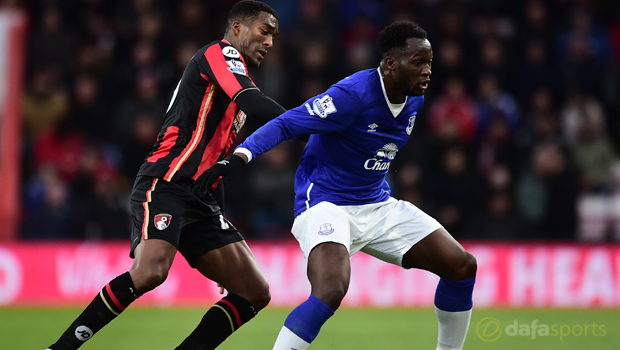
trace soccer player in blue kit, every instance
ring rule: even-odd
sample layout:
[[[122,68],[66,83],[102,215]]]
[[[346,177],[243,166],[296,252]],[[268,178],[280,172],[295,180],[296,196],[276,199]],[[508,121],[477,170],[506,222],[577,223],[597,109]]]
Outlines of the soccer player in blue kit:
[[[348,289],[351,274],[350,257],[360,250],[384,261],[407,268],[420,268],[440,276],[434,301],[439,327],[437,350],[462,350],[471,317],[472,296],[477,266],[476,259],[469,253],[434,219],[412,204],[392,197],[385,177],[398,150],[404,146],[411,132],[430,80],[433,52],[424,29],[412,22],[395,22],[379,33],[378,42],[383,58],[378,69],[363,70],[340,81],[318,96],[270,121],[251,135],[225,160],[216,163],[204,173],[206,184],[216,183],[220,176],[232,179],[240,173],[246,163],[285,140],[310,135],[295,177],[295,218],[292,231],[307,259],[307,275],[311,285],[311,296],[289,314],[275,343],[274,350],[306,349],[318,334],[321,327],[340,305]]]

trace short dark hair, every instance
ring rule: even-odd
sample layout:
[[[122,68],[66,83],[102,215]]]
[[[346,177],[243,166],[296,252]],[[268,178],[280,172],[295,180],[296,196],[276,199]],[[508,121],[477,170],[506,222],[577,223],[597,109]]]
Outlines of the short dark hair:
[[[252,0],[242,0],[233,6],[229,13],[227,21],[227,28],[230,28],[233,22],[237,21],[245,24],[249,24],[252,21],[258,16],[260,12],[265,12],[273,15],[279,22],[279,18],[275,10],[265,3],[260,1]]]
[[[426,39],[427,37],[427,32],[416,23],[411,21],[398,21],[389,25],[380,32],[377,41],[381,53],[384,57],[395,50],[407,49],[407,39],[411,38]]]

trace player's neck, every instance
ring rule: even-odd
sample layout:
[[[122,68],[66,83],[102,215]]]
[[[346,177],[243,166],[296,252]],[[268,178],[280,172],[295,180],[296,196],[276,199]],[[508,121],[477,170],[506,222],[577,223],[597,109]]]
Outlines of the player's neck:
[[[229,35],[225,35],[222,41],[225,41],[229,43],[234,47],[237,48],[237,41],[236,41],[234,36]]]
[[[401,92],[396,83],[393,76],[389,70],[380,69],[380,74],[384,84],[385,92],[387,96],[390,103],[395,104],[403,104],[406,100],[406,95]]]

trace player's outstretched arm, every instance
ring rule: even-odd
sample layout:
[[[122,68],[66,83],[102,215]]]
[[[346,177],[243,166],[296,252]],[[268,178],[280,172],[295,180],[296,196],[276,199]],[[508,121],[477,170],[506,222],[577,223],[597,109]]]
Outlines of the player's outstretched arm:
[[[238,177],[241,173],[247,161],[247,157],[242,154],[233,154],[225,159],[215,163],[209,168],[196,180],[195,185],[198,190],[202,193],[206,192],[210,188],[211,188],[216,181],[222,177],[224,183],[228,183]]]

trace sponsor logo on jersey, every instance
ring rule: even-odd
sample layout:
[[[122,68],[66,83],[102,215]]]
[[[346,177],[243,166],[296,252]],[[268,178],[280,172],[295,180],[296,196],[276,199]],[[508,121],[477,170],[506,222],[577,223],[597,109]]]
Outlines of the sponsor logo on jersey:
[[[223,55],[230,58],[240,58],[240,54],[234,47],[230,46],[227,46],[222,49],[222,51]]]
[[[377,150],[374,157],[365,161],[364,166],[365,170],[381,171],[388,170],[390,166],[391,162],[395,157],[398,150],[398,146],[393,143],[389,143],[384,145],[381,149]]]
[[[375,123],[373,123],[369,125],[368,126],[369,129],[366,131],[371,132],[376,132],[376,128],[379,126]]]
[[[309,114],[313,116],[315,115],[309,103],[305,103],[305,106]]]
[[[321,235],[328,235],[332,234],[335,230],[334,229],[331,225],[330,223],[326,223],[321,225],[320,226],[318,234]]]
[[[87,341],[88,340],[93,336],[93,332],[89,327],[82,325],[76,328],[74,333],[77,339],[83,342]]]
[[[409,118],[409,122],[407,127],[406,130],[407,134],[410,135],[413,129],[415,121],[416,115],[414,114]]]
[[[163,230],[167,228],[170,224],[172,215],[168,214],[159,214],[154,216],[154,223],[155,227],[159,230]]]
[[[228,68],[229,71],[235,74],[243,75],[247,75],[246,70],[244,65],[241,61],[235,60],[226,60],[226,64],[227,63],[229,67]]]
[[[326,118],[329,114],[337,112],[337,110],[334,104],[332,97],[327,94],[319,98],[315,99],[313,102],[313,111],[321,118]]]
[[[219,217],[221,228],[222,230],[226,230],[230,228],[230,224],[228,222],[223,216],[224,215],[219,215]]]
[[[239,110],[233,122],[233,127],[236,133],[238,133],[243,126],[246,120],[246,115],[243,111]]]

